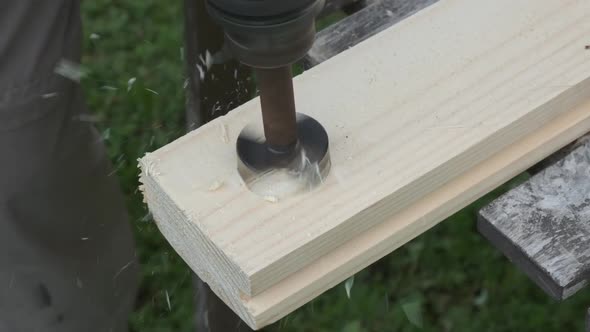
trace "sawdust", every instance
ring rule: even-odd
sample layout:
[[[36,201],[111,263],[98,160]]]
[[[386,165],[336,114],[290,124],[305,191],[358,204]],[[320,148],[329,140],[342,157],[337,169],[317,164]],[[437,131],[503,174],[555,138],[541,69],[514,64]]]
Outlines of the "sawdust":
[[[66,59],[61,59],[57,64],[54,70],[55,73],[78,83],[79,83],[86,73],[82,68],[80,64]]]
[[[133,87],[137,79],[136,77],[133,77],[129,79],[127,83],[127,91],[129,92]]]
[[[46,99],[48,98],[52,98],[57,96],[60,94],[57,92],[50,92],[52,93],[47,93],[42,95],[42,98]]]
[[[145,154],[147,155],[143,158],[138,159],[140,169],[141,169],[146,177],[154,176],[158,176],[161,175],[161,174],[157,168],[156,161],[148,157],[149,154]]]
[[[265,200],[272,203],[277,203],[279,202],[279,198],[275,196],[267,195],[263,197],[264,199]]]
[[[214,192],[218,190],[222,187],[223,187],[224,183],[223,181],[215,180],[215,181],[211,183],[212,184],[208,187],[208,191],[210,192]]]
[[[205,70],[200,66],[202,65],[196,64],[196,67],[199,72],[199,75],[200,81],[203,81],[205,77]]]
[[[326,174],[322,174],[319,163],[311,163],[304,150],[301,152],[300,158],[295,168],[289,169],[276,169],[246,180],[244,181],[247,187],[253,192],[261,196],[266,200],[275,203],[282,199],[302,193],[310,192],[324,182]],[[270,197],[274,199],[267,199]]]
[[[227,125],[223,123],[220,123],[219,125],[221,136],[221,141],[226,144],[228,144],[230,141],[228,132],[227,127]]]

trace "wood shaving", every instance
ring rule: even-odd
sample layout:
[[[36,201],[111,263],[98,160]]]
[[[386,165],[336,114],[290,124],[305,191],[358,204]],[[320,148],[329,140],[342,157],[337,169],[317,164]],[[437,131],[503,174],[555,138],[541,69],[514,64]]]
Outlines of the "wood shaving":
[[[225,184],[223,183],[225,182],[216,180],[208,187],[208,191],[213,192],[218,190]]]
[[[222,142],[227,144],[230,141],[229,136],[227,129],[227,125],[222,123],[219,125],[221,133],[221,138]]]
[[[269,196],[264,196],[264,200],[265,200],[272,203],[277,203],[279,201],[278,197],[274,196],[273,196],[267,195]]]

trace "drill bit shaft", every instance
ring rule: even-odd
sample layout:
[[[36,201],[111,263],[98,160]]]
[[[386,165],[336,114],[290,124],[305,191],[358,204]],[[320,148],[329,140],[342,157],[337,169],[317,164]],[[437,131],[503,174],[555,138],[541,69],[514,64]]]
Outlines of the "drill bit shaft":
[[[296,112],[293,87],[291,66],[287,65],[279,68],[268,69],[256,68],[255,72],[259,85],[261,106],[264,128],[267,145],[278,153],[287,153],[294,149],[297,142],[297,133]]]

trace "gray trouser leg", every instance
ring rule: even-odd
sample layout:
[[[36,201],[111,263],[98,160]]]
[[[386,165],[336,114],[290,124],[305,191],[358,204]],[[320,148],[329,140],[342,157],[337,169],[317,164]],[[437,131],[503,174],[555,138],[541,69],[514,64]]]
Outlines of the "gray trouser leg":
[[[90,123],[84,121],[86,109],[79,84],[54,73],[54,68],[62,58],[79,63],[81,30],[78,1],[1,0],[0,5],[0,332],[103,332],[121,332],[127,330],[127,317],[132,308],[137,284],[137,266],[134,255],[133,242],[122,197],[114,177],[110,175],[110,167],[100,137]]]

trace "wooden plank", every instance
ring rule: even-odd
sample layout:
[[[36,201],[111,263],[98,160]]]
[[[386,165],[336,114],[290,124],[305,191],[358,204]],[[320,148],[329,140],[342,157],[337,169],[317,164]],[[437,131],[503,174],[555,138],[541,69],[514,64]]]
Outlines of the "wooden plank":
[[[234,145],[229,143],[247,122],[259,121],[260,112],[256,101],[248,103],[229,115],[213,122],[144,158],[142,164],[146,197],[162,231],[176,249],[204,280],[253,327],[271,321],[286,312],[268,307],[257,307],[255,300],[268,293],[271,287],[350,241],[466,172],[482,161],[536,130],[589,95],[590,65],[583,38],[590,30],[590,4],[583,1],[532,0],[515,3],[506,0],[481,4],[465,0],[446,0],[425,10],[302,75],[295,82],[298,108],[321,121],[330,133],[333,170],[320,189],[272,204],[243,188],[237,172]],[[400,233],[396,241],[402,243],[417,234]],[[437,218],[425,220],[419,219],[414,227],[435,222]],[[212,183],[222,183],[218,190],[208,191]],[[323,284],[313,290],[316,295],[328,286]],[[351,265],[337,273],[353,273]],[[331,281],[340,276],[333,272]]]
[[[244,302],[245,307],[254,313],[251,317],[261,326],[279,319],[300,306],[391,252],[485,194],[525,170],[531,165],[575,139],[590,129],[590,101],[579,106],[483,162],[468,172],[423,198],[389,219],[352,240],[266,291]]]
[[[487,238],[546,292],[555,299],[562,300],[567,298],[583,288],[588,282],[590,267],[590,184],[590,136],[580,141],[575,149],[556,163],[542,171],[521,185],[495,200],[479,212],[478,229]]]
[[[247,324],[256,329],[261,328],[278,320],[337,284],[376,261],[498,186],[578,137],[590,129],[590,100],[555,119],[540,129],[481,163],[476,167],[413,204],[391,218],[376,226],[324,256],[255,297],[239,296],[227,292],[213,281],[212,286],[217,294],[237,312]],[[191,268],[200,274],[206,274],[203,269],[193,258],[194,254],[206,250],[198,243],[194,242],[181,246],[176,246],[174,241],[183,237],[193,226],[168,213],[166,209],[157,209],[156,220],[171,220],[179,222],[177,226],[159,222],[159,226],[166,238],[170,240]],[[151,200],[163,206],[169,206],[171,202],[160,202]]]
[[[316,36],[316,41],[302,62],[306,68],[311,68],[352,47],[374,35],[399,22],[422,9],[436,2],[438,0],[418,0],[414,1],[402,0],[376,0],[369,3],[367,7],[349,16],[319,32]]]

